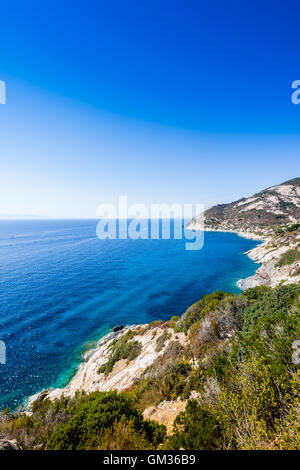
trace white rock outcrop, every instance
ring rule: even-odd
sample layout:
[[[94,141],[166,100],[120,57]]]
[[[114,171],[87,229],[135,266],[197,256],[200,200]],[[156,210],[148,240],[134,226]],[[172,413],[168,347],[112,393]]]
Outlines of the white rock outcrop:
[[[98,343],[97,347],[86,356],[87,360],[80,365],[76,374],[66,387],[51,390],[45,395],[52,400],[65,396],[74,396],[77,391],[83,391],[87,392],[116,390],[120,392],[127,389],[134,384],[134,381],[142,375],[148,367],[150,367],[157,358],[163,354],[170,343],[176,341],[185,346],[188,340],[184,333],[174,333],[173,328],[162,328],[159,326],[144,328],[148,325],[139,325],[124,328],[121,332],[111,333],[106,336]],[[111,353],[109,346],[113,340],[118,339],[130,330],[138,332],[132,339],[141,343],[141,351],[137,358],[129,362],[127,359],[122,359],[116,362],[112,370],[109,374],[99,373],[99,368],[106,363]],[[161,350],[157,351],[157,339],[165,332],[169,333],[169,338],[165,342]],[[29,408],[33,401],[41,395],[38,394],[29,401]],[[143,328],[146,330],[142,333]]]

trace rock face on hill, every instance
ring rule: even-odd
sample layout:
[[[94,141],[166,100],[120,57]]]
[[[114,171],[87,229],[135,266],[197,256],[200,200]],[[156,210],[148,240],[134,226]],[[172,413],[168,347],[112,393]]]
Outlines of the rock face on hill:
[[[300,222],[300,178],[296,178],[263,190],[256,194],[247,198],[243,198],[228,204],[220,204],[212,207],[205,211],[204,218],[205,228],[215,230],[246,231],[255,232],[268,229],[274,226],[279,226]],[[196,229],[199,225],[199,218],[195,217],[187,227],[191,229]]]

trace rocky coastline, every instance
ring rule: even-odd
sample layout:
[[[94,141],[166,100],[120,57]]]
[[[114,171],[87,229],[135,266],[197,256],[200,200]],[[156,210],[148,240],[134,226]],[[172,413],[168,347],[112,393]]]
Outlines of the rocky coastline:
[[[174,344],[183,349],[188,345],[190,339],[182,332],[175,333],[173,328],[169,327],[168,322],[157,321],[149,324],[126,326],[109,333],[99,340],[94,348],[86,352],[76,373],[69,383],[63,388],[51,388],[37,393],[29,398],[25,413],[30,415],[33,403],[37,401],[41,402],[47,398],[52,401],[65,397],[74,397],[77,392],[91,393],[96,391],[103,392],[113,390],[120,392],[131,389],[140,379],[144,378],[149,370]],[[141,345],[138,356],[131,360],[123,359],[118,360],[110,372],[106,374],[100,372],[101,368],[110,358],[113,346],[116,342],[129,335]],[[177,401],[164,401],[157,407],[152,406],[144,410],[145,419],[150,417],[167,426],[170,431],[174,420],[178,413],[186,407],[186,401],[179,400]]]
[[[280,236],[275,234],[272,230],[268,229],[258,233],[247,229],[241,230],[227,229],[223,227],[205,227],[203,231],[209,232],[234,233],[242,237],[263,242],[258,246],[244,253],[260,265],[254,275],[244,279],[240,279],[237,283],[238,287],[243,290],[261,285],[267,285],[271,287],[275,287],[280,284],[300,283],[300,257],[289,264],[280,265],[280,260],[283,255],[290,250],[299,250],[300,236],[299,232],[291,234],[289,233]],[[186,227],[190,230],[203,230],[203,226],[197,224],[197,220],[194,220]]]
[[[184,333],[176,333],[163,322],[157,321],[152,324],[118,327],[99,340],[96,347],[86,352],[83,359],[75,375],[65,388],[50,389],[45,390],[29,398],[27,409],[29,413],[33,402],[37,400],[41,401],[47,398],[54,400],[63,396],[73,397],[79,390],[88,393],[96,391],[106,391],[114,389],[120,392],[131,388],[144,373],[165,351],[170,344],[175,341],[185,348],[189,342]],[[271,233],[258,234],[250,231],[238,231],[214,228],[205,228],[205,231],[226,232],[235,233],[240,236],[264,242],[244,254],[248,256],[260,265],[255,274],[245,279],[241,279],[237,283],[238,287],[243,290],[261,285],[266,285],[274,287],[280,284],[300,283],[300,260],[288,265],[278,266],[278,262],[283,254],[299,245],[300,235],[277,240]],[[125,359],[120,359],[109,374],[99,373],[100,368],[110,357],[112,344],[129,333],[134,335],[134,340],[141,344],[140,354],[133,360],[129,362]],[[161,350],[157,351],[157,339],[163,335],[167,338]],[[153,414],[158,410],[151,410]],[[194,224],[192,229],[197,230]],[[166,403],[166,408],[170,405]]]
[[[214,205],[191,220],[186,229],[199,230],[210,231],[235,233],[243,237],[262,241],[263,243],[245,254],[261,265],[254,276],[239,280],[237,284],[239,288],[243,290],[260,285],[275,287],[280,284],[295,283],[300,282],[300,223],[300,178],[295,178],[277,185],[267,188],[249,197],[240,199],[230,203]]]

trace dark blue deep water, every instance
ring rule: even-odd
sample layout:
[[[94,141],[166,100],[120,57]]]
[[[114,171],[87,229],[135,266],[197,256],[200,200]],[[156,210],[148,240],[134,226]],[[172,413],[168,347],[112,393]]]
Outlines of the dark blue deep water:
[[[175,314],[181,314],[191,304],[206,294],[219,289],[237,293],[236,281],[254,273],[258,266],[243,253],[259,243],[228,233],[205,233],[204,249],[197,251],[185,251],[184,240],[110,240],[100,241],[96,236],[96,220],[67,220],[4,221],[0,223],[0,339],[6,343],[7,355],[7,364],[0,364],[0,408],[7,406],[14,408],[23,402],[28,396],[50,386],[64,386],[73,374],[87,345],[105,334],[112,327],[119,323],[128,324],[147,322],[157,319],[166,319]]]

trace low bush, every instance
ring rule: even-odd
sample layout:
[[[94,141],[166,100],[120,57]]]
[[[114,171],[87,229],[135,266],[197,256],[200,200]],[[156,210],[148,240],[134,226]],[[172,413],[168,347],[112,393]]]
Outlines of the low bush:
[[[127,427],[127,437],[130,428],[134,433],[129,440],[130,448],[135,448],[135,442],[139,441],[142,446],[147,445],[154,448],[163,441],[166,433],[165,427],[152,421],[147,421],[143,420],[142,414],[134,407],[132,399],[126,394],[113,392],[93,393],[89,395],[73,409],[72,417],[65,423],[59,425],[50,437],[48,448],[56,450],[78,450],[90,448],[105,448],[109,447],[108,436],[115,439],[117,448],[119,442],[116,438],[116,433],[118,429]]]
[[[129,340],[135,336],[135,331],[130,330],[118,340],[113,342],[110,346],[111,354],[107,362],[98,368],[98,374],[103,373],[107,375],[111,372],[116,362],[122,359],[127,359],[129,362],[135,359],[141,353],[142,347],[141,343],[137,340],[131,341]]]
[[[279,260],[276,264],[277,267],[281,267],[282,266],[291,264],[296,261],[300,259],[300,252],[296,249],[289,249],[289,250],[282,254]]]
[[[173,435],[169,438],[168,443],[169,447],[174,450],[186,449],[187,450],[213,450],[221,448],[222,442],[222,438],[221,427],[215,415],[207,408],[201,405],[194,400],[189,400],[185,412],[180,413],[175,420],[174,425]]]
[[[165,345],[166,341],[171,338],[172,334],[166,331],[162,333],[163,334],[159,336],[156,341],[156,347],[155,351],[158,352],[162,350]]]
[[[182,331],[187,333],[192,324],[206,317],[208,313],[213,312],[218,308],[219,302],[227,296],[232,296],[232,294],[225,293],[221,291],[217,291],[212,294],[205,295],[201,300],[197,302],[187,309],[180,319],[177,323],[176,328],[177,331]]]
[[[182,394],[186,385],[186,381],[188,376],[191,371],[191,366],[188,360],[183,359],[184,353],[183,347],[179,343],[174,341],[169,344],[163,354],[157,358],[151,366],[146,370],[144,374],[139,380],[132,392],[136,406],[140,409],[144,409],[150,406],[154,406],[165,400],[173,400]]]

